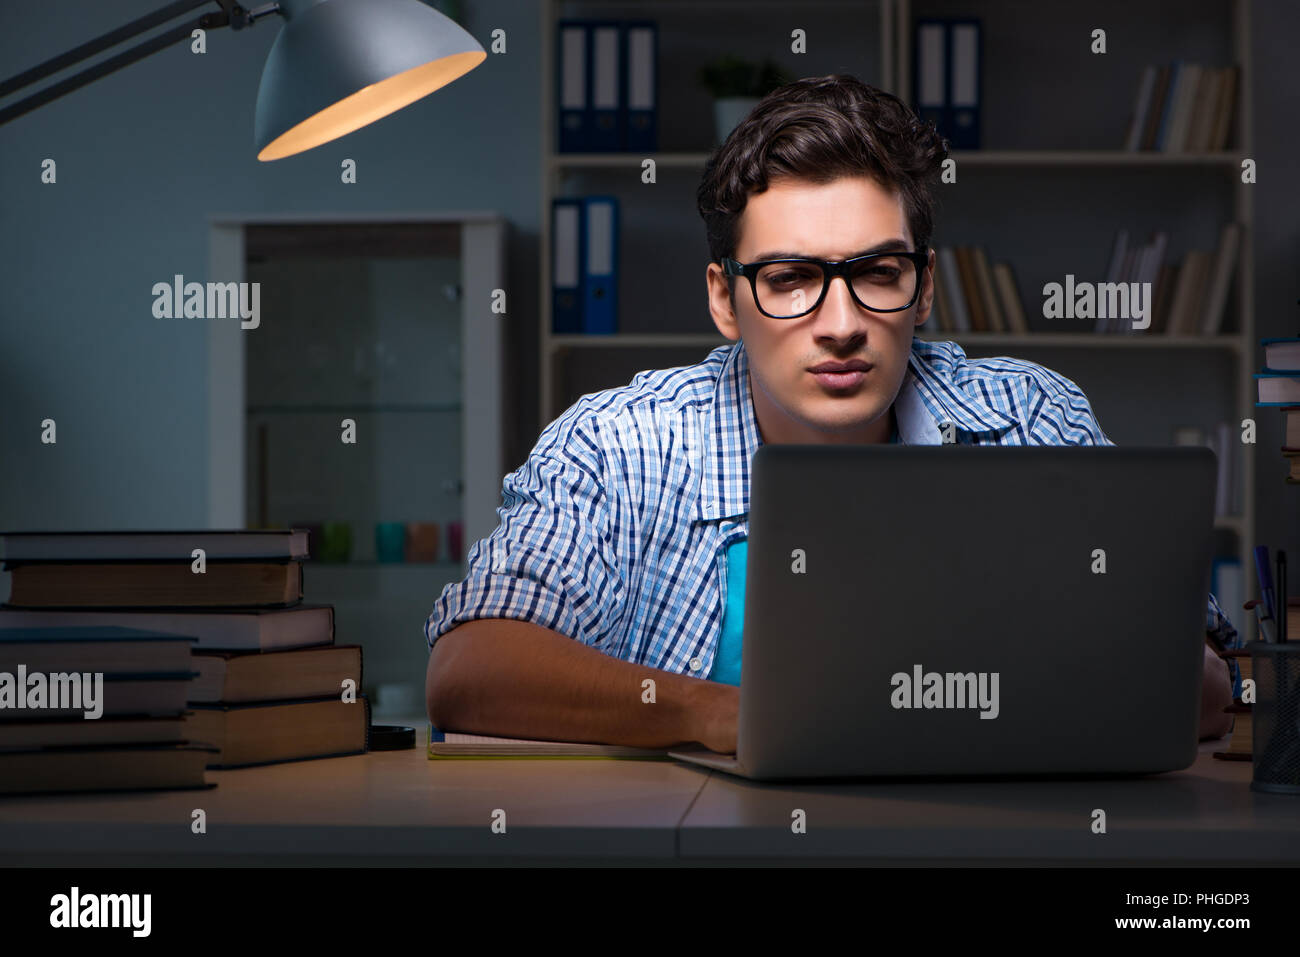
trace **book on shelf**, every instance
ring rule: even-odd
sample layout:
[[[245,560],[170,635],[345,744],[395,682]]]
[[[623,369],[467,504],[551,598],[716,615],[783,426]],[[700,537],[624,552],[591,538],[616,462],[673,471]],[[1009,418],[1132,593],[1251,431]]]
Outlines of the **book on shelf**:
[[[1198,331],[1205,336],[1216,335],[1222,327],[1228,298],[1228,292],[1237,263],[1241,233],[1241,226],[1234,222],[1228,222],[1222,228],[1219,241],[1209,265],[1207,285]]]
[[[993,264],[982,246],[956,246],[936,249],[935,296],[939,311],[939,327],[942,331],[959,333],[976,332],[1026,334],[1030,332],[1014,274],[1009,264],[1001,262]]]
[[[1183,63],[1177,77],[1172,94],[1172,106],[1165,140],[1162,147],[1165,152],[1184,152],[1187,148],[1189,127],[1193,111],[1207,108],[1205,103],[1198,103],[1196,99],[1203,69],[1198,63]]]
[[[1227,148],[1235,115],[1239,68],[1235,66],[1213,67],[1176,59],[1170,64],[1146,66],[1139,75],[1123,148],[1129,151],[1152,150],[1173,153],[1219,152]]]
[[[1198,306],[1204,301],[1205,284],[1209,273],[1210,255],[1202,250],[1190,250],[1185,255],[1178,272],[1178,282],[1173,292],[1165,327],[1166,335],[1185,336],[1194,334]]]
[[[627,746],[500,737],[442,731],[429,724],[427,758],[611,758],[668,760],[668,749],[648,749]]]
[[[1017,334],[1028,334],[1030,330],[1028,325],[1015,276],[1010,264],[1002,262],[993,265],[993,275],[998,291],[1000,305],[1008,323],[1010,330]]]
[[[969,312],[966,305],[960,270],[955,252],[952,247],[941,247],[937,253],[937,281],[943,283],[946,294],[945,301],[951,308],[951,323],[953,331],[961,333],[969,332],[973,330]]]
[[[1177,284],[1179,269],[1178,264],[1165,263],[1160,266],[1157,276],[1152,298],[1152,321],[1148,333],[1154,335],[1167,333],[1168,314],[1174,288]]]
[[[1008,325],[999,305],[991,268],[984,250],[982,246],[977,245],[970,248],[971,261],[974,269],[976,283],[984,312],[991,332],[1000,333],[1008,331]]]
[[[962,293],[971,325],[971,331],[981,333],[991,331],[990,321],[985,311],[982,296],[981,298],[971,246],[958,246],[954,251],[958,268]]]
[[[953,320],[953,306],[948,297],[948,288],[947,284],[939,273],[942,268],[936,251],[936,269],[933,279],[933,287],[932,310],[935,320],[935,327],[932,331],[948,333],[956,330]]]

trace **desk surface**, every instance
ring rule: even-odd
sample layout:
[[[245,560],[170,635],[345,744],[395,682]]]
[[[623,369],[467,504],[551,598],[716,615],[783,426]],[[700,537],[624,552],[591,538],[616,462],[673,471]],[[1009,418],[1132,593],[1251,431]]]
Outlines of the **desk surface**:
[[[1210,741],[1187,771],[1123,780],[883,782],[796,785],[755,783],[675,762],[583,760],[428,760],[419,749],[208,773],[218,787],[203,791],[0,798],[0,865],[96,865],[578,863],[766,863],[781,860],[899,864],[1158,864],[1226,866],[1300,863],[1300,798],[1249,791],[1250,764],[1216,761],[1208,754],[1224,744]],[[1107,813],[1107,834],[1092,833],[1092,812],[1099,807]],[[206,811],[207,834],[190,831],[194,808]],[[795,834],[791,826],[796,808],[806,813],[807,833]],[[505,833],[492,830],[496,810],[504,811]]]

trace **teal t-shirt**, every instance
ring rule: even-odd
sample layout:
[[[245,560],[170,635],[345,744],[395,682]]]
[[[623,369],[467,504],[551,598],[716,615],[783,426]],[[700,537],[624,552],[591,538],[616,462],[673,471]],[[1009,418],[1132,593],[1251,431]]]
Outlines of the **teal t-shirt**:
[[[719,643],[708,679],[713,681],[739,686],[741,674],[742,639],[747,543],[747,539],[730,544],[726,551],[727,583],[727,597]],[[894,444],[899,444],[899,435],[895,421],[889,441]]]
[[[708,680],[739,686],[741,674],[741,658],[747,539],[731,543],[726,552],[727,578],[727,597],[720,640]]]

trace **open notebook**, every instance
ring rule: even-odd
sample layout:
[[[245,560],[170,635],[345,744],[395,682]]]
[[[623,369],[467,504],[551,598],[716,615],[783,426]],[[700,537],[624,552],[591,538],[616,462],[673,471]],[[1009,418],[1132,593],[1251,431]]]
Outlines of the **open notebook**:
[[[670,760],[666,749],[647,749],[625,746],[496,737],[473,734],[441,731],[429,725],[428,753],[429,759],[456,758],[623,758],[627,759]]]

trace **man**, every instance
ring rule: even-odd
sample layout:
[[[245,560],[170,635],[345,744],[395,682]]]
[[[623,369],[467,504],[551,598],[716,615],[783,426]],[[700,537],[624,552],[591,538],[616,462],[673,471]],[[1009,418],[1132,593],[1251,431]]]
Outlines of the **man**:
[[[958,444],[1110,445],[1075,383],[1033,362],[1004,358],[970,361],[955,343],[921,343],[912,334],[929,316],[934,298],[933,187],[946,152],[942,140],[898,99],[844,75],[799,80],[768,95],[709,160],[697,197],[712,256],[706,273],[710,313],[718,330],[737,345],[718,347],[697,365],[640,373],[626,386],[584,396],[544,430],[527,461],[504,480],[500,527],[469,551],[470,575],[444,589],[424,627],[431,650],[427,678],[427,713],[437,727],[484,734],[660,747],[694,740],[723,753],[735,752],[750,457],[762,442],[940,444],[942,424]],[[1207,649],[1201,735],[1222,733],[1230,690],[1227,667]],[[1210,595],[1206,630],[1226,644],[1236,634]],[[827,263],[763,263],[808,257]]]

